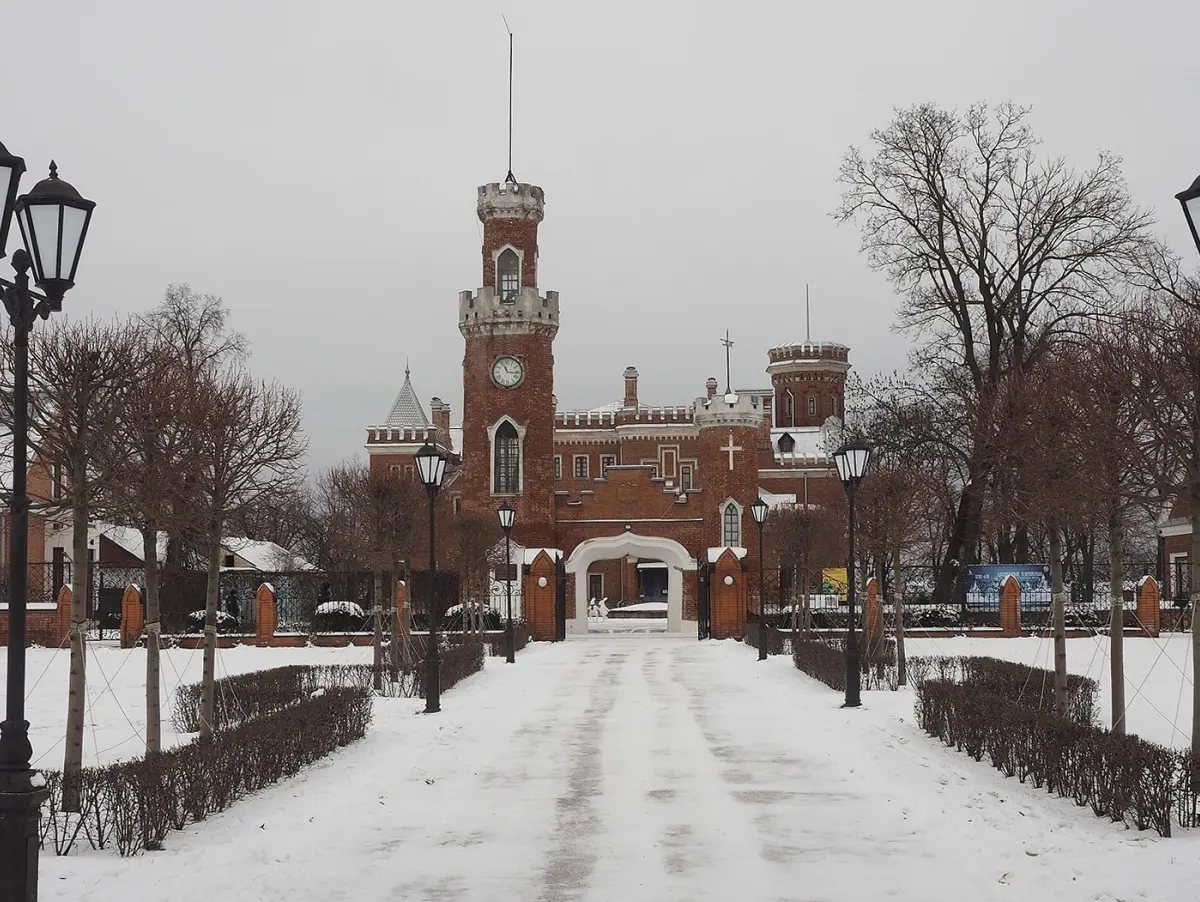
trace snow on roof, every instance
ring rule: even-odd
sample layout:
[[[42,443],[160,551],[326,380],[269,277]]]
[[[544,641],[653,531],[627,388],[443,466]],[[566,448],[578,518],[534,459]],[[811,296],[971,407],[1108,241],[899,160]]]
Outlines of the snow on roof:
[[[598,414],[610,412],[618,412],[627,408],[622,399],[589,409],[585,413],[592,414]],[[642,410],[650,410],[648,405],[639,403],[638,407]],[[574,411],[569,412],[574,414]]]
[[[463,439],[464,431],[462,425],[455,427],[451,427],[449,431],[453,452],[461,456],[463,453]]]
[[[715,563],[725,551],[731,550],[739,560],[744,559],[747,554],[747,549],[742,547],[728,547],[723,546],[719,547],[711,547],[707,549],[708,563]]]
[[[552,561],[557,561],[562,555],[562,550],[554,548],[525,548],[523,551],[523,564],[527,566],[531,565],[541,551],[545,551]]]
[[[411,383],[410,372],[406,366],[405,375],[405,380],[383,425],[393,427],[427,428],[432,425],[425,413]]]
[[[841,434],[842,422],[835,417],[829,417],[821,427],[772,427],[771,432],[771,442],[775,457],[780,460],[788,460],[794,458],[828,458],[832,453]],[[795,444],[790,452],[780,450],[780,441],[786,434]]]
[[[109,523],[98,522],[93,525],[91,531],[97,536],[103,536],[139,560],[144,560],[143,552],[144,548],[141,531],[135,528],[117,525]],[[156,557],[159,562],[164,562],[166,558],[168,539],[168,534],[164,531],[159,531],[156,543]]]
[[[795,493],[790,493],[776,494],[759,487],[758,493],[760,498],[767,504],[769,509],[773,510],[782,507],[797,505],[797,497]]]
[[[222,539],[222,545],[229,552],[244,560],[256,569],[264,571],[291,570],[316,570],[316,567],[301,557],[275,543],[267,541],[259,541],[238,537],[227,537]]]

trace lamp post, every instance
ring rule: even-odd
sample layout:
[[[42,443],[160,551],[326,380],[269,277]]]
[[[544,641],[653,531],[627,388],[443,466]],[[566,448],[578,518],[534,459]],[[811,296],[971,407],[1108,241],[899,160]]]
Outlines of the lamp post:
[[[846,688],[844,707],[856,707],[860,705],[860,672],[858,646],[855,628],[856,613],[855,609],[856,593],[854,532],[855,528],[855,494],[866,472],[872,450],[862,441],[855,441],[844,445],[833,455],[839,476],[847,492],[849,511],[849,552],[847,570],[847,589],[849,613],[849,622],[845,646]]]
[[[58,178],[56,165],[51,161],[49,177],[37,183],[27,195],[15,196],[25,166],[22,158],[11,155],[0,143],[0,258],[6,254],[6,241],[12,217],[15,213],[26,248],[13,252],[14,282],[0,279],[0,294],[14,330],[13,407],[12,417],[13,465],[10,524],[9,622],[5,719],[0,724],[0,899],[30,902],[37,899],[38,824],[40,807],[48,795],[44,779],[31,768],[32,751],[24,709],[29,499],[27,495],[28,387],[28,336],[35,321],[61,309],[64,295],[72,286],[94,204],[82,198],[72,186]],[[39,293],[29,290],[30,268]]]
[[[760,496],[750,506],[752,517],[757,526],[758,538],[759,590],[758,633],[758,660],[762,661],[767,659],[767,643],[768,631],[765,613],[765,596],[763,550],[763,529],[769,510],[767,505]]]
[[[438,615],[435,599],[436,567],[436,530],[435,503],[445,475],[446,459],[434,446],[427,442],[416,452],[415,459],[419,477],[428,494],[429,534],[428,601],[427,605],[429,625],[425,662],[425,688],[426,700],[425,713],[438,713],[440,709],[440,661]]]
[[[1180,201],[1193,239],[1200,253],[1200,177],[1197,178],[1188,189],[1176,195],[1176,199]]]
[[[506,663],[515,663],[515,644],[512,619],[511,568],[511,532],[515,519],[515,509],[505,502],[498,510],[499,521],[505,536],[506,560],[505,582],[506,592]]]

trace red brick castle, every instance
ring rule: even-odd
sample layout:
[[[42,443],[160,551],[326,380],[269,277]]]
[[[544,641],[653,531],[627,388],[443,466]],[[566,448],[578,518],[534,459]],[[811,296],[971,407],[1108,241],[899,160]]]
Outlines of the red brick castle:
[[[458,326],[464,341],[462,429],[451,427],[450,406],[433,397],[427,418],[408,376],[385,422],[366,430],[371,467],[412,477],[414,452],[428,439],[452,456],[451,473],[442,494],[445,517],[480,515],[491,518],[504,501],[517,508],[513,539],[523,547],[527,566],[543,548],[549,559],[566,556],[568,633],[586,631],[588,600],[607,598],[609,606],[645,597],[667,601],[668,630],[696,631],[696,567],[719,561],[723,577],[714,584],[712,634],[742,635],[747,583],[757,570],[757,543],[749,506],[760,495],[770,504],[827,504],[842,495],[829,455],[840,428],[849,349],[842,344],[808,341],[777,346],[768,353],[769,388],[720,392],[713,377],[691,403],[665,407],[648,406],[639,399],[637,369],[625,368],[623,399],[592,410],[559,410],[554,392],[553,343],[560,326],[560,295],[538,289],[538,228],[545,214],[543,189],[511,180],[479,187],[477,211],[483,226],[482,287],[459,294]],[[538,638],[552,638],[552,629],[528,599],[526,616]]]

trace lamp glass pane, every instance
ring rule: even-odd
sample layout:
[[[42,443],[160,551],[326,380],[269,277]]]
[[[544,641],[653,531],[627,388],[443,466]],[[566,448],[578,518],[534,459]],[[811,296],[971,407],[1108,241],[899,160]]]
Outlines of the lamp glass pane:
[[[436,487],[441,487],[443,480],[445,471],[446,461],[440,454],[433,458],[433,480],[432,484]]]
[[[768,505],[759,498],[751,506],[752,515],[755,522],[760,524],[765,521],[768,511]]]
[[[13,181],[19,179],[19,174],[16,172],[15,167],[7,165],[0,165],[0,204],[6,204],[14,190]],[[11,214],[11,210],[0,210],[0,216],[3,216],[5,212]],[[0,246],[0,253],[3,253],[6,249]]]
[[[840,479],[845,483],[849,478],[849,474],[847,468],[847,456],[845,451],[840,451],[833,455]]]
[[[428,486],[432,484],[432,465],[436,458],[431,455],[418,453],[416,456],[416,461],[419,477],[423,485]]]
[[[1184,205],[1191,225],[1195,233],[1193,237],[1200,242],[1200,196],[1187,200]]]
[[[850,448],[848,453],[850,474],[854,478],[861,479],[865,473],[870,453],[869,449],[860,447]]]
[[[59,214],[60,206],[56,204],[31,204],[26,207],[32,233],[36,240],[36,254],[34,248],[28,248],[33,261],[38,282],[59,278],[58,250],[59,230]]]
[[[62,255],[59,278],[74,280],[74,272],[78,258],[83,235],[83,229],[87,219],[87,211],[73,207],[63,207],[62,233]]]

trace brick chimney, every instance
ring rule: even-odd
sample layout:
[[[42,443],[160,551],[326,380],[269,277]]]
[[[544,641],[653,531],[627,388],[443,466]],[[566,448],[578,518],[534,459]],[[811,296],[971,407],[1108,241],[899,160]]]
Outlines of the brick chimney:
[[[718,389],[718,380],[714,377],[709,377],[706,383],[707,398],[710,399],[714,398]]]
[[[638,372],[635,367],[629,366],[624,372],[624,383],[625,387],[624,396],[624,407],[637,409],[639,405],[638,398]]]
[[[450,405],[435,397],[430,402],[433,427],[440,432],[445,445],[452,450],[450,430]]]

